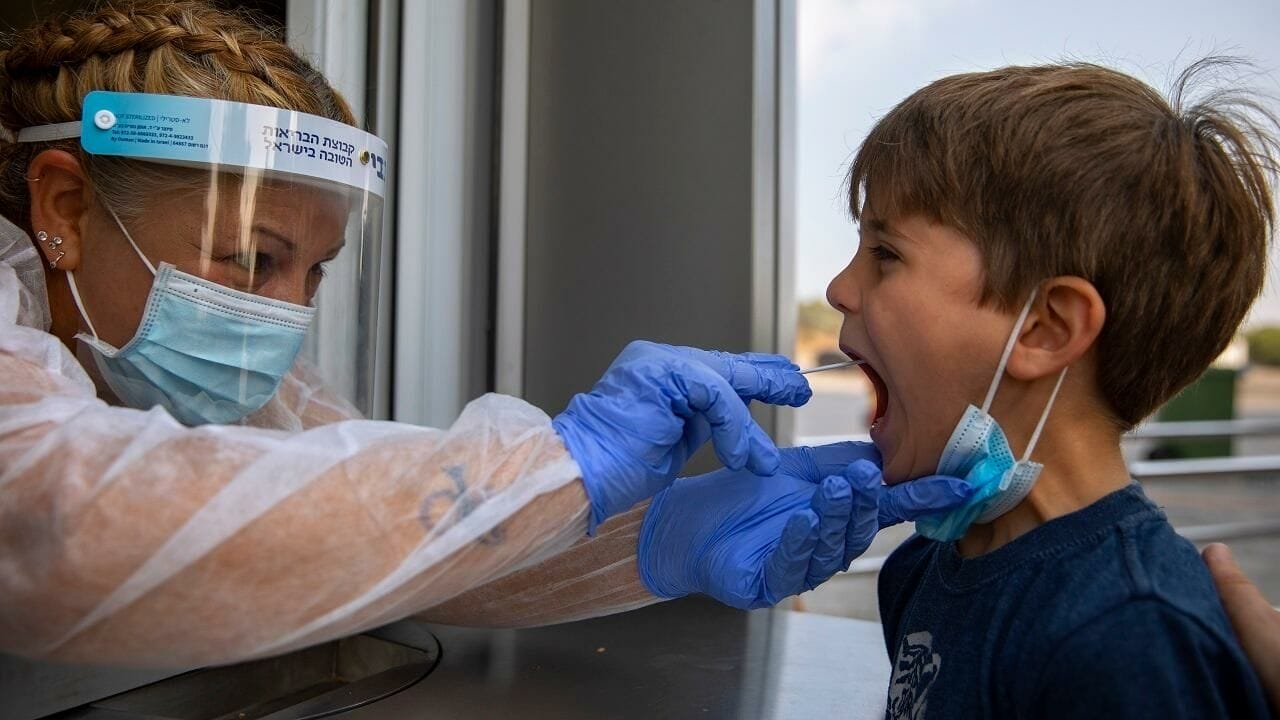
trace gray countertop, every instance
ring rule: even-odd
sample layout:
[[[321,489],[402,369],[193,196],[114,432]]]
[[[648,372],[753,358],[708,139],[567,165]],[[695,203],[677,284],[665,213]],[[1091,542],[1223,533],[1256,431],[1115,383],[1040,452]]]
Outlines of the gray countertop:
[[[413,718],[737,718],[755,720],[786,718],[880,718],[883,712],[889,668],[878,624],[829,616],[782,611],[738,612],[702,598],[687,598],[624,614],[557,626],[520,630],[483,630],[433,626],[406,620],[359,636],[273,658],[183,674],[159,683],[128,689],[157,678],[129,671],[54,665],[11,658],[0,664],[0,719],[29,720],[57,709],[79,706],[64,715],[82,720],[223,717],[297,718],[327,711],[346,720],[381,720]],[[423,679],[384,699],[372,700],[424,674]],[[331,673],[347,680],[333,685]]]
[[[491,631],[430,626],[444,648],[440,665],[422,681],[397,695],[341,716],[351,720],[384,720],[392,718],[737,718],[767,720],[779,718],[883,718],[889,666],[878,623],[786,611],[737,612],[696,597],[615,616],[545,628]],[[378,634],[394,638],[397,628],[392,626]]]

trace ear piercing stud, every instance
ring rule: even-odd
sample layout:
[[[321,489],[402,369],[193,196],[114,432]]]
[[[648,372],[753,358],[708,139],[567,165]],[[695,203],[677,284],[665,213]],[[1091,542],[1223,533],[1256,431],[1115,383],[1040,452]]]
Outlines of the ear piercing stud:
[[[57,256],[48,262],[51,269],[56,269],[58,262],[67,254],[59,248],[64,240],[59,236],[54,236],[51,240],[45,231],[42,230],[37,232],[37,241],[46,245],[52,251],[57,251]]]

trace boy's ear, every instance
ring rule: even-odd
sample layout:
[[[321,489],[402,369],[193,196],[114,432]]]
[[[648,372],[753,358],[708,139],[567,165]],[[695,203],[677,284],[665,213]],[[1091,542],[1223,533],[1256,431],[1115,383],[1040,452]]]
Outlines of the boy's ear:
[[[1106,309],[1102,298],[1092,283],[1080,277],[1062,276],[1044,282],[1029,313],[1009,362],[1008,372],[1017,379],[1028,381],[1055,374],[1075,362],[1091,349],[1099,336],[1105,321]]]
[[[30,214],[33,232],[44,232],[49,240],[38,245],[47,262],[57,260],[56,269],[66,271],[77,269],[81,250],[81,230],[88,207],[87,197],[88,182],[78,160],[63,150],[46,150],[34,157],[29,164],[27,183],[31,199]]]

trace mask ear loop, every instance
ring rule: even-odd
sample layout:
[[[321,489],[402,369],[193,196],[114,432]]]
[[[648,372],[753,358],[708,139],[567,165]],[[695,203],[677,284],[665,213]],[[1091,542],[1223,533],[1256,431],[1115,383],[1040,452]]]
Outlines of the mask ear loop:
[[[68,271],[66,274],[74,302],[81,316],[89,327],[95,341],[101,341],[86,310],[77,286],[74,271]]]
[[[125,227],[114,210],[104,202],[103,205],[107,210],[135,252],[154,277],[157,273],[156,269],[146,256],[142,252]]]
[[[81,137],[83,121],[74,121],[23,128],[11,140],[17,143],[42,142]],[[80,314],[88,326],[95,340],[100,342],[100,338],[86,310],[77,285],[74,271],[67,271],[66,273],[73,300]],[[141,251],[112,208],[104,202],[103,204],[135,252],[154,277],[157,273],[156,269]]]
[[[74,270],[66,273],[75,305],[88,326],[95,341],[101,341],[87,312],[77,286]],[[146,256],[142,252],[125,227],[114,210],[104,202],[103,204],[135,252],[154,277],[157,273],[156,269]]]
[[[1064,367],[1060,373],[1054,388],[1039,419],[1023,456],[1020,461],[1025,462],[1029,460],[1038,441],[1067,374],[1068,368]]]
[[[981,409],[984,414],[988,414],[992,404],[1018,336],[1025,323],[1038,292],[1038,285],[1028,298],[1008,339],[985,399]]]
[[[1024,325],[1038,293],[1038,286],[1033,291],[1024,306],[1006,344],[982,408],[983,413],[988,413],[994,398],[1019,334]],[[1029,460],[1037,444],[1066,376],[1068,368],[1064,367],[1060,373],[1053,390],[1037,423],[1021,461],[1025,462]]]

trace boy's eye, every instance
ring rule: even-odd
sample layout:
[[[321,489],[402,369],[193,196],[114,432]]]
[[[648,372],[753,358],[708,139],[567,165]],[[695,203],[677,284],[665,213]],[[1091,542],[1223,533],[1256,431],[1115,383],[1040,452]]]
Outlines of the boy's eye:
[[[882,245],[875,245],[868,248],[869,252],[878,262],[888,262],[900,260],[899,256],[891,250]]]

